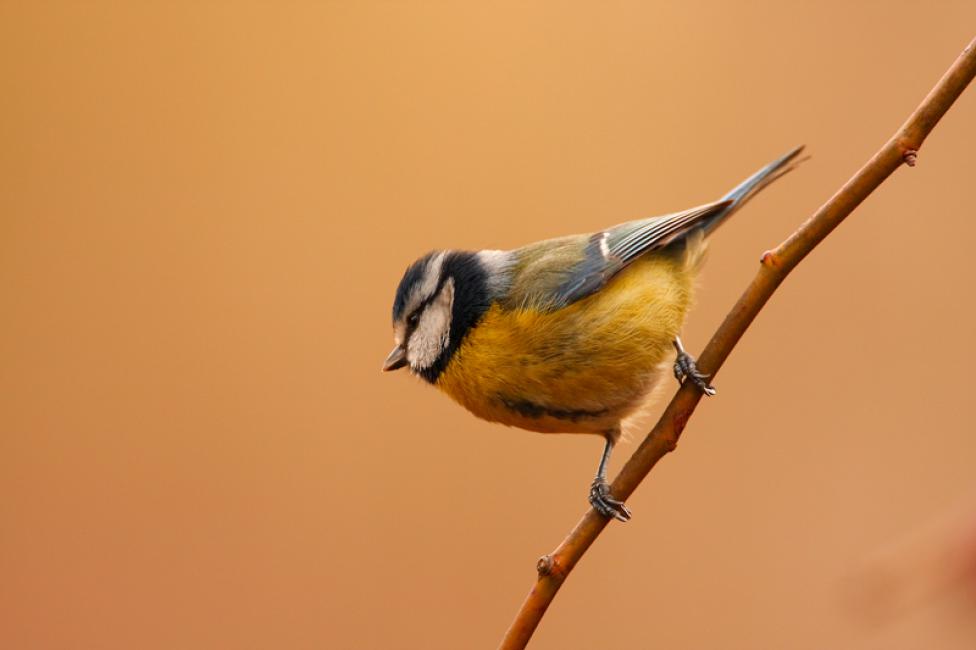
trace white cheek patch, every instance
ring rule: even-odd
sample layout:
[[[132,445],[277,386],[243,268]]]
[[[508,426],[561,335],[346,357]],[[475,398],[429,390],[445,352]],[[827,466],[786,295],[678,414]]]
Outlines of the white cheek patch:
[[[425,308],[415,329],[409,338],[407,345],[407,359],[412,367],[416,369],[425,369],[431,367],[449,343],[449,339],[452,316],[454,289],[453,279],[449,278],[444,284],[434,300]]]

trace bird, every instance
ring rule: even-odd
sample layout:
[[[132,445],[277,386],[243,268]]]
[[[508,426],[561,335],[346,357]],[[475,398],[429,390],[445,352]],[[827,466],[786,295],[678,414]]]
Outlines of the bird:
[[[442,391],[479,418],[536,432],[596,434],[604,438],[603,451],[587,499],[599,515],[625,522],[631,518],[630,508],[611,495],[606,470],[625,421],[644,410],[671,364],[677,382],[690,382],[709,397],[716,392],[682,343],[680,333],[690,307],[709,236],[752,197],[801,162],[802,145],[766,165],[716,201],[670,214],[630,221],[595,232],[548,239],[511,250],[435,250],[410,263],[396,289],[392,311],[394,347],[381,366],[385,372],[404,368]]]

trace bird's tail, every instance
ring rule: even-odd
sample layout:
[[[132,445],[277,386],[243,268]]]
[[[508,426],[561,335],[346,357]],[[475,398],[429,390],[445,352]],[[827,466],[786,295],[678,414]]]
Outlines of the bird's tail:
[[[712,232],[756,194],[774,181],[795,168],[801,162],[807,158],[798,158],[804,149],[803,144],[783,156],[763,167],[724,196],[722,200],[728,200],[733,201],[729,206],[709,219],[704,225],[703,229],[706,236]]]

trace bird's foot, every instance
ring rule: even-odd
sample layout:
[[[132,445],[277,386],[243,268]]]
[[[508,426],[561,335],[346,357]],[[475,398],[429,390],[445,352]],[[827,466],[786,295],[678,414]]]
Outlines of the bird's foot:
[[[709,375],[700,373],[697,368],[696,362],[688,353],[683,350],[679,350],[674,365],[674,374],[679,383],[683,383],[686,378],[699,388],[705,395],[712,396],[716,394],[716,389],[707,382]]]
[[[631,512],[622,501],[616,500],[611,496],[609,486],[605,479],[601,477],[597,477],[593,482],[589,493],[589,501],[595,510],[605,517],[617,519],[622,522],[628,521],[631,517]]]

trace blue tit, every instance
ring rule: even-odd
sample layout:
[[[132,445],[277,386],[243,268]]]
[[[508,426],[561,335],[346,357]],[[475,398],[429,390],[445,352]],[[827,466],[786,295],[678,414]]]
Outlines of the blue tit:
[[[409,266],[397,288],[392,312],[395,347],[382,366],[388,371],[404,367],[435,386],[480,418],[537,432],[599,434],[606,442],[588,498],[601,515],[627,521],[631,511],[611,495],[605,474],[612,450],[621,433],[623,422],[641,410],[671,363],[679,382],[690,381],[709,396],[715,392],[681,344],[679,334],[692,301],[693,288],[708,236],[755,194],[798,164],[801,146],[759,170],[718,201],[668,215],[627,222],[592,234],[573,235],[537,242],[514,250],[432,251]]]

